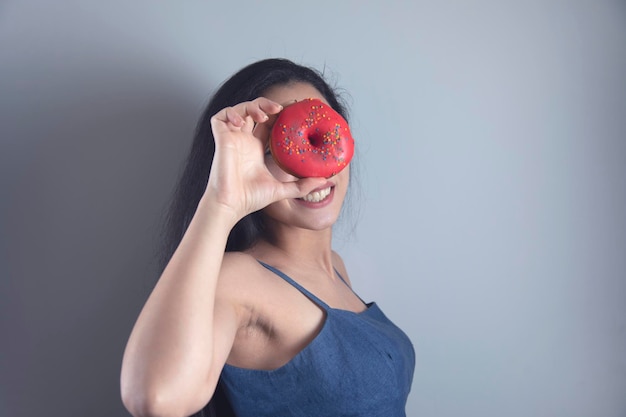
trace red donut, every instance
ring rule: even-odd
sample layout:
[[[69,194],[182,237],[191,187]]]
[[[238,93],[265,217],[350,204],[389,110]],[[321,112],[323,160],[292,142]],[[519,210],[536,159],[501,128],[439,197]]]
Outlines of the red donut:
[[[278,116],[270,135],[270,150],[275,161],[283,170],[297,177],[323,177],[328,178],[337,174],[349,164],[354,152],[354,140],[351,135],[348,124],[344,118],[327,104],[318,99],[309,98],[290,105],[284,108]]]

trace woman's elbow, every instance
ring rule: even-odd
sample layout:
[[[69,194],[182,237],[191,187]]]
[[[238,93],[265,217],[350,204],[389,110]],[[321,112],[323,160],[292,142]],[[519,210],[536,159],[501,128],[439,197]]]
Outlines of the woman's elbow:
[[[133,388],[131,384],[127,384],[121,383],[121,396],[123,404],[132,416],[137,417],[186,417],[185,412],[180,409],[180,402],[151,390]]]

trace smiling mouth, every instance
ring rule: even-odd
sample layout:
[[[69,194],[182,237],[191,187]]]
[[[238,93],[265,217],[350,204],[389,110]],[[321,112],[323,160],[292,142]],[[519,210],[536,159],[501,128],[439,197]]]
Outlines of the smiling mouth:
[[[312,192],[301,198],[300,199],[305,201],[307,202],[316,203],[320,202],[324,200],[330,195],[332,187],[329,187],[315,191]]]

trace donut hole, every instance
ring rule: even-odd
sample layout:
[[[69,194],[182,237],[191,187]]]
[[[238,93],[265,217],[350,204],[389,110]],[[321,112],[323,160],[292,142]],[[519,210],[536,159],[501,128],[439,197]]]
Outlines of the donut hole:
[[[322,146],[324,142],[324,135],[320,133],[320,132],[316,130],[316,131],[309,134],[308,138],[309,142],[313,147],[318,148]]]

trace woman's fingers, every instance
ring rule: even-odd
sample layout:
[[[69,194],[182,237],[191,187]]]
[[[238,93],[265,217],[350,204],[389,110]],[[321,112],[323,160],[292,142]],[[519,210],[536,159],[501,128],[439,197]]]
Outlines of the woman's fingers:
[[[277,114],[268,115],[268,119],[264,122],[256,124],[252,132],[254,136],[261,140],[261,141],[265,147],[269,139],[271,130],[277,118]]]
[[[283,108],[280,104],[266,98],[261,97],[251,102],[243,103],[246,111],[253,119],[256,123],[262,123],[268,120],[271,115],[279,113]]]
[[[226,107],[212,117],[211,121],[214,126],[217,123],[223,123],[238,129],[248,127],[251,132],[255,122],[256,124],[263,123],[267,121],[271,115],[279,113],[282,109],[281,105],[264,97],[260,97],[252,101],[244,102],[231,107]]]
[[[230,107],[223,109],[225,115],[222,121],[226,123],[229,123],[236,127],[241,127],[244,125],[245,121],[244,117],[235,110],[237,109]]]

